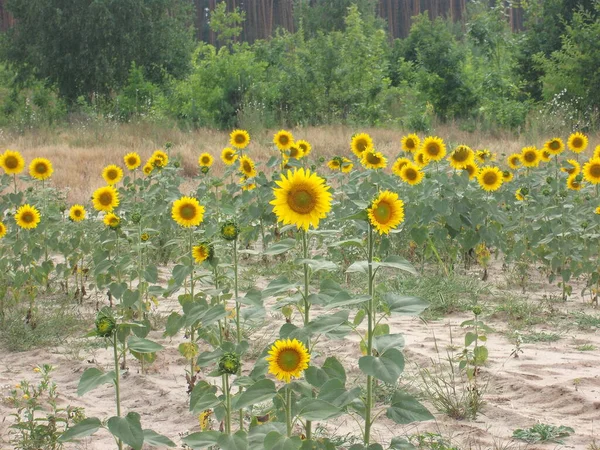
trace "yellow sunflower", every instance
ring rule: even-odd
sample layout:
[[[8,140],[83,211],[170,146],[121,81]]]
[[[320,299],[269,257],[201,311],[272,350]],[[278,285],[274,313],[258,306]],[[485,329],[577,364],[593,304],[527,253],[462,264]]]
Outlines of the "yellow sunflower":
[[[152,163],[150,159],[144,166],[142,170],[145,175],[148,176],[152,173],[154,169],[154,165]]]
[[[289,383],[292,377],[298,378],[305,369],[307,369],[310,361],[310,355],[304,344],[296,339],[278,340],[274,343],[269,351],[269,355],[266,359],[269,363],[269,373],[273,375],[280,380]]]
[[[396,160],[392,166],[392,171],[396,176],[400,176],[400,172],[403,167],[408,164],[412,164],[411,160],[405,157],[401,157],[396,159]]]
[[[436,136],[429,136],[424,139],[421,149],[430,160],[437,161],[441,161],[445,157],[446,153],[446,147],[442,139]]]
[[[161,150],[156,150],[152,155],[150,159],[151,162],[154,167],[164,167],[168,164],[169,160],[168,154]]]
[[[382,153],[378,152],[373,150],[366,151],[362,153],[361,163],[365,168],[370,169],[376,169],[385,168],[387,164],[387,160]]]
[[[334,158],[327,162],[327,165],[330,170],[335,171],[340,170],[341,166],[341,158],[339,157],[334,157]]]
[[[502,171],[503,181],[505,183],[512,181],[514,177],[514,174],[511,172],[507,170]]]
[[[551,159],[552,155],[544,148],[542,148],[539,152],[540,156],[540,160],[543,162],[547,162],[551,161]]]
[[[343,157],[342,156],[342,160],[341,169],[342,173],[350,173],[353,168],[353,164],[351,160],[347,158]]]
[[[172,208],[172,217],[180,226],[185,227],[198,226],[203,220],[205,208],[199,204],[198,200],[195,198],[184,196],[174,202]]]
[[[473,150],[469,147],[465,145],[460,145],[449,155],[448,160],[453,168],[457,170],[460,170],[470,163],[474,162],[475,156]]]
[[[380,234],[387,234],[398,226],[404,219],[404,205],[403,201],[399,199],[396,193],[387,190],[381,192],[376,199],[374,199],[367,211],[370,223]]]
[[[127,154],[124,157],[124,162],[128,170],[132,171],[139,167],[141,164],[141,159],[138,153],[132,152]]]
[[[244,176],[248,178],[252,178],[256,177],[257,173],[255,167],[254,161],[246,155],[242,155],[239,160],[240,164],[239,170]]]
[[[23,158],[20,153],[16,151],[6,150],[0,157],[0,166],[4,169],[5,173],[10,175],[14,175],[18,174],[22,172],[25,166],[25,162]]]
[[[121,180],[123,176],[123,172],[121,168],[113,164],[108,166],[104,168],[102,172],[102,176],[108,185],[112,185],[116,184]]]
[[[288,170],[287,175],[281,174],[281,180],[276,182],[279,187],[274,189],[275,199],[270,202],[274,207],[273,211],[277,217],[278,221],[308,230],[310,225],[317,229],[320,219],[324,218],[331,209],[331,200],[332,196],[324,179],[304,168],[301,168],[293,172]]]
[[[7,229],[4,223],[2,222],[0,222],[0,238],[3,238],[7,233]]]
[[[400,171],[400,177],[402,180],[410,185],[416,185],[420,183],[424,177],[424,173],[413,163],[409,162],[409,163],[403,166]]]
[[[200,167],[211,167],[214,161],[214,160],[213,156],[208,153],[205,152],[200,155],[198,159],[198,163]]]
[[[553,155],[557,155],[563,152],[564,150],[564,144],[561,138],[556,137],[549,140],[544,144],[544,148],[549,154]]]
[[[294,141],[293,134],[285,130],[281,130],[275,134],[273,141],[274,143],[280,151],[284,151],[289,149],[293,145]]]
[[[495,191],[501,186],[503,182],[503,178],[502,173],[499,168],[491,166],[486,166],[481,168],[477,176],[478,181],[483,190],[490,191]]]
[[[567,143],[568,148],[575,153],[581,153],[586,149],[588,144],[588,140],[587,136],[579,132],[575,132],[569,136]]]
[[[520,187],[519,189],[517,189],[515,193],[515,197],[517,201],[524,201],[525,198],[522,192]]]
[[[227,165],[233,165],[238,158],[236,151],[228,147],[222,150],[221,155],[221,160]]]
[[[291,158],[300,159],[304,157],[305,156],[301,148],[294,144],[288,149],[290,159]]]
[[[518,169],[522,164],[522,158],[521,154],[512,154],[507,157],[507,162],[510,168],[514,170]]]
[[[303,152],[303,156],[308,156],[310,153],[312,149],[311,144],[305,140],[300,140],[296,141],[296,146]]]
[[[20,207],[15,214],[15,220],[17,225],[22,228],[27,229],[33,229],[37,227],[41,219],[40,214],[36,207],[26,204]]]
[[[593,184],[597,184],[600,183],[600,158],[593,158],[584,164],[583,169],[583,176],[585,180]]]
[[[30,176],[39,180],[45,180],[49,178],[53,173],[53,167],[51,163],[48,159],[44,158],[36,158],[31,161],[29,168],[29,172]]]
[[[249,133],[245,130],[237,129],[232,131],[230,135],[230,144],[235,147],[239,149],[244,149],[250,143],[250,138]]]
[[[487,149],[483,149],[475,152],[475,158],[479,161],[477,162],[484,163],[490,161],[495,161],[496,159],[496,154]]]
[[[193,246],[192,251],[192,255],[196,263],[200,264],[201,263],[212,258],[213,252],[212,246],[205,242],[201,242],[198,246]]]
[[[597,145],[594,150],[593,154],[593,158],[599,158],[600,156],[600,145]]]
[[[69,217],[72,221],[77,222],[84,220],[86,216],[86,212],[84,206],[79,204],[78,204],[71,206],[69,213]]]
[[[373,142],[371,137],[366,133],[360,133],[353,136],[351,142],[351,149],[357,158],[361,158],[364,152],[369,151],[373,149]]]
[[[579,163],[575,160],[571,159],[566,160],[567,166],[565,167],[561,167],[561,171],[570,175],[570,176],[574,175],[578,175],[581,171],[581,167]]]
[[[470,180],[476,178],[479,172],[479,168],[477,164],[473,162],[473,163],[468,164],[462,169],[466,171],[467,171]]]
[[[93,205],[95,209],[99,211],[112,212],[114,208],[118,207],[119,203],[119,199],[118,192],[114,187],[109,185],[104,187],[98,188],[94,193],[92,197]]]
[[[540,153],[535,146],[530,146],[522,148],[521,157],[521,161],[524,167],[532,168],[538,166],[541,159]]]
[[[249,182],[246,177],[241,177],[240,180],[240,185],[242,190],[245,191],[250,191],[256,189],[257,185],[253,182]]]
[[[415,134],[411,134],[402,137],[401,142],[401,147],[405,152],[414,153],[419,148],[420,144],[420,138]]]
[[[120,223],[120,217],[115,214],[111,212],[109,212],[104,216],[103,221],[104,225],[106,226],[114,229],[118,227]]]
[[[595,213],[595,214],[600,215],[600,206],[598,206],[597,208],[596,206]]]
[[[420,150],[415,153],[414,154],[414,162],[421,168],[422,168],[428,165],[430,161],[430,159],[425,153],[423,150]]]
[[[581,182],[581,176],[579,175],[570,175],[567,179],[567,188],[571,190],[579,191],[584,186]]]

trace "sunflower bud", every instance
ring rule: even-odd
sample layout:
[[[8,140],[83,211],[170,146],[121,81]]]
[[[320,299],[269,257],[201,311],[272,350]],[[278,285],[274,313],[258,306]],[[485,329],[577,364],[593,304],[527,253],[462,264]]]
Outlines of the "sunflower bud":
[[[149,240],[150,237],[148,233],[142,233],[140,237],[141,241],[145,242]]]
[[[588,222],[583,221],[581,225],[583,229],[585,229],[589,226]]]
[[[139,224],[142,218],[141,213],[137,212],[134,212],[131,217],[131,221],[135,224]]]
[[[164,146],[165,150],[168,150],[173,147],[173,143],[169,141],[167,142],[166,142]]]
[[[236,223],[232,221],[228,221],[223,224],[221,228],[221,236],[226,240],[232,241],[237,239],[239,232],[239,228]]]
[[[223,355],[219,361],[219,371],[223,374],[236,374],[241,367],[240,356],[233,352],[228,352]]]
[[[520,190],[521,194],[525,196],[529,194],[529,189],[527,187],[524,187],[520,188]]]
[[[113,332],[116,326],[116,322],[114,318],[101,311],[100,311],[97,316],[95,323],[97,335],[101,337],[109,337]]]
[[[546,188],[542,190],[542,194],[545,196],[550,196],[551,194],[550,190]]]
[[[550,177],[550,176],[546,178],[546,183],[548,184],[552,184],[553,180],[553,177]]]
[[[178,160],[176,160],[173,162],[173,166],[176,168],[180,168],[181,166],[181,162]]]
[[[204,174],[208,174],[210,169],[211,168],[207,166],[203,166],[202,168],[201,166],[201,173]]]
[[[482,311],[482,310],[481,306],[477,305],[472,308],[472,311],[475,316],[477,316],[481,315]]]

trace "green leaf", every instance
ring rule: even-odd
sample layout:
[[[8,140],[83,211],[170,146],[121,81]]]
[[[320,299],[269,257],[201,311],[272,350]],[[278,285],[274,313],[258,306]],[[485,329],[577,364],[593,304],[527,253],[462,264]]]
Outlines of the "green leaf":
[[[287,436],[276,431],[270,431],[265,437],[263,442],[264,446],[264,450],[298,450],[302,445],[302,441],[299,436],[295,436],[288,438]]]
[[[392,348],[382,354],[378,357],[368,355],[364,356],[359,359],[359,367],[362,372],[366,374],[374,377],[389,384],[395,385],[404,368],[404,359],[402,353],[398,350]]]
[[[263,297],[273,296],[296,289],[298,285],[297,283],[290,283],[287,277],[280,277],[270,282],[268,286],[263,290]]]
[[[220,403],[220,401],[215,394],[217,390],[216,386],[211,385],[204,381],[199,381],[194,387],[191,394],[189,410],[195,413],[199,413],[205,410],[213,407]]]
[[[398,437],[394,437],[391,442],[389,447],[388,450],[417,450],[417,447],[416,447],[406,440],[406,439]]]
[[[485,362],[488,358],[488,351],[487,347],[483,346],[478,346],[474,351],[474,356],[476,361],[478,365],[485,363]]]
[[[179,264],[174,267],[172,273],[172,278],[176,286],[181,286],[185,280],[191,273],[191,268],[187,265],[183,265]]]
[[[221,434],[216,444],[223,450],[246,450],[248,447],[248,440],[246,432],[242,431],[239,431],[232,435]]]
[[[341,380],[345,385],[346,379],[346,375],[344,367],[335,357],[328,357],[325,361],[322,366],[323,371],[331,378]]]
[[[152,446],[161,447],[176,447],[175,443],[165,436],[161,435],[150,429],[144,429],[143,432],[144,439],[144,443]]]
[[[174,337],[184,325],[184,318],[176,312],[172,312],[167,319],[166,330],[164,334],[165,336]]]
[[[284,239],[273,245],[263,252],[264,255],[272,256],[282,254],[295,247],[296,245],[296,239]]]
[[[404,347],[405,340],[402,334],[383,334],[385,335],[375,336],[374,339],[373,348],[380,354],[384,353],[388,350],[393,348],[400,349]]]
[[[242,409],[255,404],[271,399],[277,392],[274,381],[267,379],[262,379],[251,386],[240,395],[235,403],[235,409]]]
[[[310,335],[327,333],[334,330],[348,321],[349,311],[345,311],[340,311],[330,315],[323,315],[313,320],[306,325],[303,330]]]
[[[342,381],[338,379],[331,379],[322,385],[319,392],[318,399],[325,401],[339,408],[343,408],[349,404],[355,399],[359,397],[361,393],[360,387],[357,387],[349,391],[346,390]]]
[[[308,265],[313,273],[316,273],[322,270],[325,271],[336,271],[339,267],[333,262],[328,260],[320,259],[299,259],[294,262],[299,265],[306,264]]]
[[[115,376],[115,372],[111,371],[106,373],[96,368],[89,368],[85,370],[80,379],[77,390],[77,394],[81,396],[90,391],[103,384],[110,384],[114,383]]]
[[[128,289],[123,293],[123,306],[130,308],[134,306],[141,298],[141,292],[138,290],[133,291]]]
[[[208,327],[213,324],[227,315],[227,312],[223,304],[219,304],[211,307],[206,312],[201,319],[203,327]]]
[[[417,297],[405,296],[393,293],[386,293],[383,298],[390,312],[400,313],[404,315],[418,315],[424,311],[429,305],[429,303]]]
[[[87,418],[76,424],[68,428],[65,432],[61,434],[59,438],[59,442],[68,442],[89,436],[96,432],[96,431],[102,427],[101,421],[98,418],[92,417],[91,418]]]
[[[308,420],[318,421],[319,420],[325,420],[336,416],[342,413],[341,409],[323,400],[308,398],[304,398],[297,403],[296,407],[298,415]]]
[[[396,391],[393,396],[391,402],[391,406],[386,411],[386,416],[398,424],[408,424],[414,422],[431,420],[435,418],[427,409],[412,396],[404,392]]]
[[[368,295],[354,296],[345,291],[341,291],[336,295],[331,300],[326,303],[325,309],[327,310],[335,308],[341,308],[363,303],[367,302],[370,298]]]
[[[182,442],[193,449],[204,449],[211,446],[217,445],[218,440],[222,433],[215,431],[206,431],[202,432],[193,433],[183,438],[182,437]]]
[[[139,353],[155,353],[163,349],[163,346],[159,344],[149,340],[135,336],[131,336],[128,341],[128,345],[129,349]]]
[[[364,245],[363,240],[355,239],[348,239],[346,240],[338,241],[334,243],[329,244],[328,247],[347,247],[354,246],[361,247]]]
[[[412,274],[417,275],[418,273],[411,263],[405,259],[401,257],[396,255],[392,255],[387,258],[382,262],[376,263],[378,267],[392,268],[404,271]]]
[[[324,370],[316,366],[309,366],[304,372],[304,377],[307,382],[313,386],[319,388],[328,381],[329,377]]]
[[[149,283],[156,283],[158,280],[158,270],[156,265],[150,265],[145,268],[144,273],[144,279]]]
[[[108,419],[107,425],[110,432],[116,437],[120,439],[135,450],[140,450],[144,442],[144,436],[140,422],[140,415],[134,412],[130,412],[124,417],[119,417],[115,416]]]
[[[280,422],[267,422],[266,424],[251,427],[249,431],[248,438],[249,445],[252,450],[264,450],[264,442],[267,435],[272,432],[276,432],[277,434],[284,435],[286,432],[286,427],[284,423]]]
[[[465,336],[465,347],[467,347],[477,340],[477,335],[473,332],[467,332]]]

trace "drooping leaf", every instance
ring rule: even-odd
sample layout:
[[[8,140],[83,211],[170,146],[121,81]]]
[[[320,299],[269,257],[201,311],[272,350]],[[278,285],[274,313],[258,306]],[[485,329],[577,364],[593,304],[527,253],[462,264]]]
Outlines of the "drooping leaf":
[[[423,405],[410,395],[401,391],[396,391],[392,397],[391,406],[386,411],[386,416],[398,424],[408,424],[413,422],[431,420],[435,418]]]
[[[90,391],[103,384],[110,384],[114,383],[115,376],[115,372],[111,371],[106,373],[96,368],[89,368],[85,370],[80,379],[77,390],[77,394],[81,396]]]
[[[140,450],[144,442],[144,435],[140,421],[140,415],[134,412],[130,412],[124,417],[119,417],[115,416],[108,419],[107,424],[109,431],[116,437],[120,439],[135,450]]]
[[[402,353],[398,350],[392,348],[377,357],[368,355],[364,356],[359,359],[359,367],[362,372],[366,374],[374,377],[389,384],[395,385],[404,368],[404,359]]]
[[[101,422],[98,418],[92,417],[91,418],[87,418],[76,424],[68,428],[59,438],[59,442],[69,442],[74,440],[83,438],[91,435],[103,426]]]
[[[131,336],[128,341],[128,347],[132,350],[139,353],[155,353],[163,349],[163,346],[159,344],[149,340],[135,336]]]
[[[264,255],[272,256],[282,254],[295,247],[296,245],[296,239],[284,239],[273,245],[263,252]]]
[[[176,444],[167,437],[159,434],[154,431],[150,429],[143,430],[144,440],[144,444],[146,444],[158,447],[176,447]]]

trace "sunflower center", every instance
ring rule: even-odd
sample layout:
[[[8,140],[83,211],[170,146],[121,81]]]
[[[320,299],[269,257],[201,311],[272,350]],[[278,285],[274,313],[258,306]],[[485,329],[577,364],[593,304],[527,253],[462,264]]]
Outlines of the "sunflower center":
[[[549,148],[553,150],[558,150],[560,147],[560,143],[557,141],[551,141],[549,145]]]
[[[466,169],[470,177],[471,176],[475,173],[475,166],[471,165],[467,165],[465,169]]]
[[[367,141],[363,139],[359,139],[356,143],[356,149],[361,153],[365,151],[368,147],[368,143]]]
[[[410,138],[406,140],[405,144],[408,149],[414,149],[415,147],[415,143],[413,139],[411,138]]]
[[[78,209],[75,209],[73,213],[75,217],[80,217],[82,215],[82,211]]]
[[[412,168],[407,168],[405,171],[405,176],[408,180],[413,181],[417,179],[418,175],[416,170]]]
[[[459,149],[458,149],[454,152],[453,157],[454,161],[459,162],[463,162],[467,160],[469,156],[469,153],[467,149],[461,148]]]
[[[279,366],[283,371],[287,372],[291,372],[295,371],[299,367],[301,359],[301,355],[294,349],[287,349],[280,352],[278,356],[277,362]]]
[[[291,209],[297,213],[301,214],[305,214],[309,213],[315,208],[316,202],[314,197],[311,192],[303,188],[292,190],[292,191],[288,197],[288,204]]]
[[[112,170],[107,171],[107,178],[111,180],[115,180],[118,176],[118,172],[114,169],[110,169]]]
[[[529,151],[531,152],[526,152],[523,157],[526,161],[530,163],[535,161],[537,156],[535,152],[533,152]]]
[[[241,144],[245,142],[245,136],[241,134],[237,134],[234,139],[237,144]]]
[[[367,161],[371,164],[376,165],[380,163],[381,162],[381,158],[375,154],[373,153],[368,153],[366,157]]]
[[[583,140],[579,137],[575,137],[572,142],[572,146],[575,148],[579,148],[583,146]]]
[[[202,161],[204,164],[208,164],[209,162],[209,158],[205,156],[205,157],[202,158]]]
[[[407,163],[407,161],[401,161],[397,163],[397,169],[399,170],[403,168]]]
[[[20,216],[21,221],[27,224],[33,223],[35,221],[35,217],[33,213],[29,211],[25,211],[27,212],[22,213],[21,218]]]
[[[494,185],[498,180],[497,174],[494,172],[488,172],[484,175],[483,180],[484,184],[487,185]]]
[[[243,171],[246,173],[248,173],[252,171],[252,167],[251,165],[248,161],[244,161],[243,166]]]
[[[99,201],[101,205],[106,206],[107,206],[111,205],[113,201],[113,197],[111,193],[109,192],[103,192],[99,197]]]
[[[290,157],[295,158],[297,158],[299,154],[299,149],[296,147],[291,147],[290,150]]]
[[[437,156],[440,151],[440,147],[436,144],[434,143],[427,146],[427,153],[432,156]]]
[[[307,151],[307,147],[306,144],[301,144],[298,146],[302,151],[306,152]]]
[[[16,157],[12,156],[7,156],[6,158],[5,156],[4,162],[5,166],[9,169],[16,169],[18,166],[18,160]]]
[[[510,163],[515,166],[520,164],[520,162],[518,156],[514,156],[510,158]]]
[[[392,209],[389,204],[384,202],[380,202],[374,210],[373,214],[378,222],[382,224],[387,223],[391,219],[392,213]]]
[[[38,163],[35,167],[35,169],[36,173],[40,174],[44,174],[47,173],[48,169],[47,165],[44,163]]]
[[[290,140],[288,136],[286,135],[280,135],[278,141],[279,139],[279,143],[283,146],[287,146],[289,144]]]
[[[135,157],[131,157],[129,158],[127,163],[131,166],[136,164],[137,163],[137,159]]]
[[[196,209],[194,205],[190,204],[186,204],[182,206],[181,207],[179,212],[181,217],[186,220],[190,220],[194,218],[196,214]]]
[[[589,170],[590,175],[594,178],[600,178],[600,164],[592,164]]]

